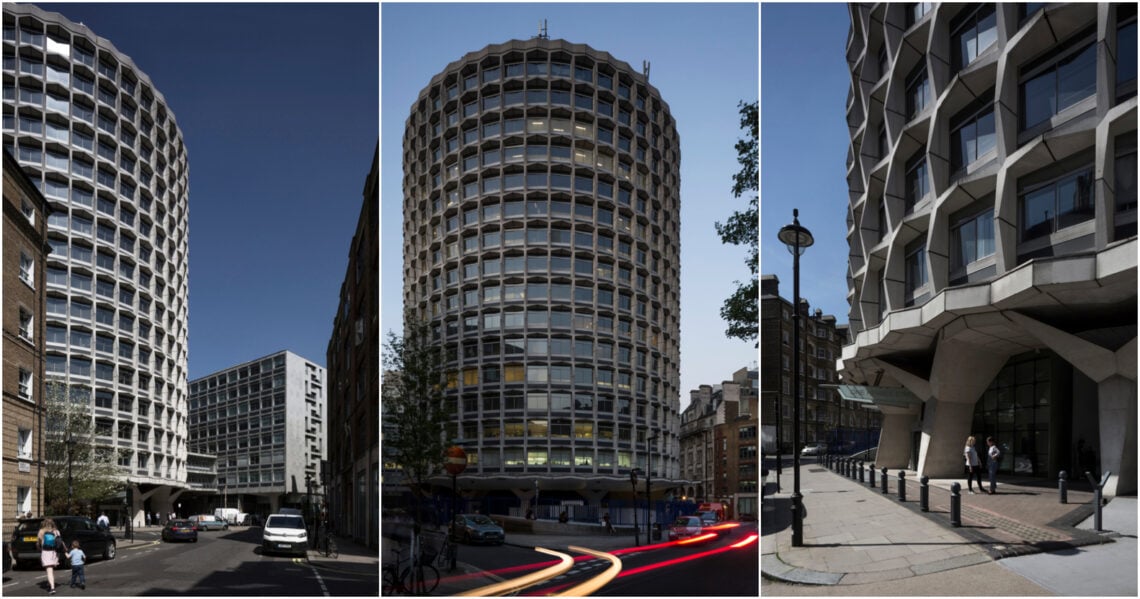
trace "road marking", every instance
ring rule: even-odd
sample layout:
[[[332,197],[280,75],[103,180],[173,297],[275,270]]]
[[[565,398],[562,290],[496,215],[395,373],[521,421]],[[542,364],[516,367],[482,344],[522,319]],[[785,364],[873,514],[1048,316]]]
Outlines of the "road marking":
[[[611,565],[603,572],[580,584],[559,592],[555,596],[584,596],[592,594],[613,580],[622,570],[622,562],[617,556],[607,553],[576,546],[568,546],[569,550],[594,556],[609,561]]]
[[[293,562],[302,565],[307,565],[313,572],[318,582],[324,597],[331,596],[320,574],[314,566],[306,561],[302,561],[304,558],[293,558]]]

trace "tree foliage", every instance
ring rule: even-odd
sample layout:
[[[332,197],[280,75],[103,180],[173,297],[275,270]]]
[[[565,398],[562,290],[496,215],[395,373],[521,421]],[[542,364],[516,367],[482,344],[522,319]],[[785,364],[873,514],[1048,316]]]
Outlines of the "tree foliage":
[[[759,239],[758,172],[758,137],[759,131],[758,102],[748,103],[742,101],[738,104],[740,117],[740,126],[747,136],[738,140],[735,146],[740,169],[733,177],[732,192],[737,199],[751,191],[751,196],[747,209],[734,212],[724,224],[716,222],[716,229],[724,244],[745,245],[749,251],[746,260],[751,276],[750,282],[734,281],[738,289],[723,303],[720,314],[728,324],[726,336],[747,341],[756,341],[759,321],[759,299],[758,276],[759,262],[758,243]]]
[[[446,445],[443,432],[447,416],[443,409],[443,387],[446,381],[443,350],[440,344],[433,342],[430,327],[425,323],[414,320],[410,315],[404,319],[407,324],[403,338],[390,331],[385,346],[383,361],[385,372],[385,380],[382,390],[383,420],[394,433],[385,436],[385,444],[391,452],[413,493],[421,493],[428,478],[441,473]]]
[[[124,488],[115,448],[97,447],[94,423],[89,402],[89,393],[84,393],[78,388],[69,389],[65,382],[49,381],[46,385],[45,403],[44,472],[45,503],[52,514],[79,514],[87,506],[110,497]],[[68,503],[68,456],[70,450],[71,457],[72,499]]]

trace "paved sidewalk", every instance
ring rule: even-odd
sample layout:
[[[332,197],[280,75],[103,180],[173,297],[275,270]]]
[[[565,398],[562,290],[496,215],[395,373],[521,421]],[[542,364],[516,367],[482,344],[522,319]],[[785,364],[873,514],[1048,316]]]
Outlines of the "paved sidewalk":
[[[997,495],[962,495],[962,527],[949,525],[949,487],[955,480],[930,480],[930,513],[920,512],[918,480],[907,480],[906,502],[897,499],[897,470],[888,473],[888,495],[881,494],[881,475],[876,475],[876,488],[846,477],[814,463],[801,463],[801,492],[805,509],[803,547],[791,547],[791,514],[792,468],[785,468],[781,476],[784,493],[765,497],[762,512],[762,574],[767,577],[792,583],[856,585],[874,581],[896,580],[975,565],[1010,556],[1110,542],[1109,536],[1072,527],[1091,514],[1090,493],[1070,489],[1068,504],[1059,504],[1056,488],[1038,487],[1036,481],[1019,481],[1020,485],[999,483]]]

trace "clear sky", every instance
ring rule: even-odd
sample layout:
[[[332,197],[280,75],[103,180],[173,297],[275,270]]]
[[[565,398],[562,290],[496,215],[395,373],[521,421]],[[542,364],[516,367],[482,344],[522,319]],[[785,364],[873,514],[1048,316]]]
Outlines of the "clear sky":
[[[418,93],[448,64],[491,44],[535,36],[541,19],[547,19],[549,38],[587,44],[639,69],[644,59],[651,62],[650,82],[657,87],[676,121],[681,144],[681,403],[688,403],[688,391],[702,384],[719,384],[740,367],[751,367],[758,355],[755,344],[726,339],[718,309],[734,288],[733,281],[747,279],[746,248],[721,244],[713,223],[726,220],[734,210],[745,208],[748,200],[731,196],[732,176],[738,169],[734,146],[740,135],[738,101],[755,101],[758,96],[758,4],[524,4],[506,4],[384,4],[381,10],[382,32],[381,247],[382,269],[381,332],[402,329],[402,174],[401,151],[405,120]]]
[[[761,272],[779,277],[781,297],[793,298],[792,256],[776,236],[781,227],[792,222],[794,208],[800,210],[800,224],[811,231],[816,243],[801,256],[800,294],[810,305],[836,317],[838,323],[848,323],[846,213],[848,198],[846,179],[846,158],[849,142],[845,111],[850,79],[845,57],[846,40],[850,22],[845,4],[763,4],[761,12]]]
[[[189,164],[189,377],[193,379],[285,348],[323,366],[352,238],[362,202],[363,187],[378,140],[379,69],[378,6],[374,4],[79,4],[41,4],[37,5],[85,24],[131,58],[164,96],[183,133]]]

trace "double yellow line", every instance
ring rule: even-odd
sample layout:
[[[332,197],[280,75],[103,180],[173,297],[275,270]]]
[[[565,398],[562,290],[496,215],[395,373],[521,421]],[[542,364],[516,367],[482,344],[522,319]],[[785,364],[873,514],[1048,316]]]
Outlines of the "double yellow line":
[[[574,558],[567,554],[538,547],[534,550],[560,558],[559,563],[527,575],[459,593],[458,596],[502,596],[541,583],[565,573],[573,566]],[[555,596],[582,596],[592,594],[616,577],[623,567],[620,560],[612,554],[571,545],[567,548],[574,552],[587,554],[610,561],[610,566],[603,573],[554,595]]]

